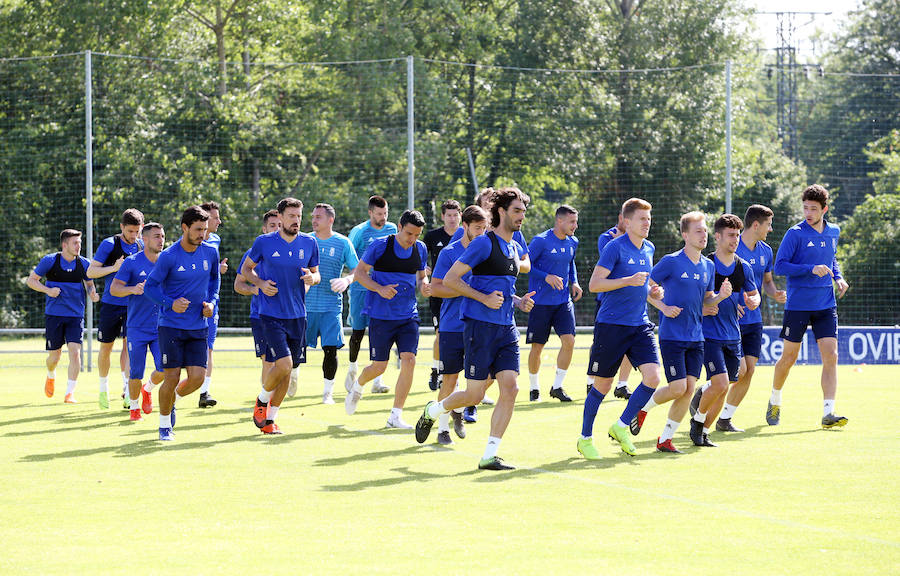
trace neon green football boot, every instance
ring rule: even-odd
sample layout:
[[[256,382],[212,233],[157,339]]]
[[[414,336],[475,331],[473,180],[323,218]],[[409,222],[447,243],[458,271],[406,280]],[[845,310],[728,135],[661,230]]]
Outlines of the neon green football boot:
[[[580,438],[577,442],[577,451],[581,454],[588,460],[600,460],[601,456],[596,448],[593,444],[591,438]]]
[[[610,426],[608,433],[609,437],[619,443],[622,451],[630,456],[634,456],[636,454],[636,450],[630,436],[630,430],[626,427],[620,427],[616,422]]]

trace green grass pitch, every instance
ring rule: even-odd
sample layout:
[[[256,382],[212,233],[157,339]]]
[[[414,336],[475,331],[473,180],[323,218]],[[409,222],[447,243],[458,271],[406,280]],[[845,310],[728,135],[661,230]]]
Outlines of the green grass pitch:
[[[196,393],[179,406],[175,443],[163,445],[157,441],[157,412],[134,424],[118,401],[107,411],[97,409],[97,373],[81,373],[76,406],[62,404],[66,356],[58,370],[56,397],[43,397],[43,354],[0,354],[0,543],[0,574],[428,574],[433,573],[564,574],[897,574],[900,569],[900,460],[897,409],[897,366],[839,366],[838,412],[851,420],[843,430],[822,431],[819,367],[795,367],[785,389],[781,426],[767,427],[764,418],[772,368],[759,368],[750,393],[733,420],[748,431],[738,435],[711,434],[720,448],[694,449],[683,423],[674,440],[687,454],[665,455],[653,451],[667,408],[653,410],[636,442],[639,454],[630,459],[605,439],[605,430],[625,406],[621,400],[604,401],[597,418],[594,440],[604,457],[599,463],[582,460],[574,449],[580,428],[589,335],[581,335],[565,387],[576,400],[567,406],[547,397],[556,357],[553,349],[544,351],[541,402],[529,403],[527,376],[521,378],[517,407],[499,453],[520,468],[507,474],[475,470],[486,441],[490,408],[483,407],[467,438],[448,448],[416,443],[411,432],[384,429],[393,395],[365,395],[355,416],[347,417],[342,407],[346,352],[341,353],[333,406],[321,406],[321,352],[313,351],[302,371],[298,396],[286,400],[278,417],[284,436],[264,438],[251,423],[251,403],[258,390],[258,367],[250,352],[217,352],[212,391],[220,403],[215,409],[198,410]],[[412,424],[433,394],[427,387],[431,337],[423,336],[414,383],[404,417]],[[0,350],[35,350],[40,340],[0,342]],[[249,349],[249,338],[222,337],[216,347]],[[397,372],[392,364],[385,379],[392,386]]]

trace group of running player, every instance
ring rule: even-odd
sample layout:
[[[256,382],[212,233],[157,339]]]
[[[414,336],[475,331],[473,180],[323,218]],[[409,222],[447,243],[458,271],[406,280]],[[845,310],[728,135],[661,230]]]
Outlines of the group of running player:
[[[300,232],[303,202],[288,197],[262,216],[262,232],[240,262],[233,289],[251,298],[250,319],[257,356],[262,360],[261,385],[251,419],[264,434],[282,434],[276,420],[283,398],[296,394],[298,366],[306,361],[306,345],[322,345],[323,404],[333,404],[338,349],[343,347],[343,292],[349,292],[350,361],[345,383],[345,412],[354,415],[368,382],[373,393],[390,392],[381,379],[396,347],[400,368],[387,427],[415,430],[416,441],[425,442],[438,421],[438,443],[451,444],[450,419],[457,437],[465,438],[465,422],[476,422],[478,403],[494,403],[485,393],[495,380],[499,389],[480,469],[512,469],[496,454],[516,404],[520,346],[513,308],[528,314],[530,401],[540,400],[540,356],[552,328],[561,340],[551,398],[572,402],[563,385],[572,358],[575,336],[574,302],[582,298],[576,267],[578,211],[564,204],[556,210],[554,226],[527,242],[520,231],[530,199],[518,188],[485,189],[467,209],[450,199],[441,205],[442,225],[419,240],[426,223],[419,211],[405,210],[395,225],[388,221],[388,202],[376,195],[368,200],[369,219],[353,228],[348,238],[334,231],[335,209],[321,202],[312,211],[312,234]],[[719,216],[714,225],[715,251],[704,257],[709,235],[706,214],[689,211],[679,223],[685,247],[654,262],[654,245],[650,242],[651,204],[635,197],[623,203],[617,224],[598,238],[598,259],[588,287],[598,297],[581,433],[576,450],[590,461],[602,457],[591,441],[597,410],[619,372],[615,395],[628,402],[607,433],[628,455],[637,453],[630,437],[640,432],[649,409],[671,401],[667,421],[657,441],[657,451],[678,453],[671,439],[688,409],[691,413],[690,439],[696,446],[711,447],[709,431],[740,432],[731,419],[748,389],[762,346],[761,290],[785,306],[781,336],[784,340],[765,417],[770,426],[780,423],[781,390],[810,324],[822,356],[823,428],[845,425],[848,419],[834,414],[837,357],[835,284],[840,297],[848,290],[835,256],[840,229],[823,218],[828,209],[828,190],[813,184],[802,195],[804,220],[786,231],[776,257],[765,241],[772,227],[773,211],[762,205],[749,206],[743,221],[732,213]],[[75,402],[86,295],[98,302],[92,278],[108,277],[100,309],[100,407],[109,407],[108,375],[113,341],[128,336],[121,357],[123,398],[134,421],[153,411],[152,388],[159,384],[159,440],[172,440],[177,401],[200,388],[199,407],[216,406],[209,392],[221,277],[228,265],[219,255],[219,205],[209,202],[183,211],[180,240],[165,250],[165,229],[131,208],[122,215],[121,233],[103,241],[91,261],[81,257],[81,232],[68,229],[61,232],[61,251],[44,257],[27,280],[30,288],[46,294],[47,397],[53,396],[62,343],[68,343],[70,362],[65,402]],[[429,299],[436,334],[430,385],[438,400],[428,402],[414,427],[403,420],[403,410],[413,379],[419,335],[416,292]],[[357,360],[368,327],[370,363],[360,371]],[[658,342],[647,313],[647,302],[660,311]],[[529,273],[529,291],[519,297],[514,287],[519,273]],[[632,365],[643,380],[631,394],[625,385]],[[144,383],[147,349],[154,357],[155,369]],[[786,292],[776,288],[772,273],[787,276]],[[662,366],[668,385],[658,388]],[[705,365],[708,383],[697,384]],[[464,372],[466,387],[458,386],[459,373]]]

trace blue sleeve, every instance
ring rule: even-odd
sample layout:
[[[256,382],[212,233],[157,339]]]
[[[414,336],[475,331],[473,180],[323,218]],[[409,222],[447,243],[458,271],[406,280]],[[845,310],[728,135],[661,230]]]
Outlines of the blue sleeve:
[[[520,246],[521,250],[520,256],[529,256],[529,249],[528,244],[525,239],[521,231],[515,231],[513,235],[512,239]]]
[[[244,258],[248,258],[257,265],[264,258],[263,255],[262,246],[263,236],[258,236],[254,241],[250,249]]]
[[[237,274],[240,274],[244,263],[247,258],[248,258],[250,251],[248,250],[242,257],[239,264],[237,271]]]
[[[790,228],[783,238],[778,250],[775,260],[774,270],[777,275],[786,276],[809,276],[812,272],[812,266],[803,264],[796,264],[791,261],[796,251],[798,242],[795,234]]]
[[[94,255],[93,260],[97,261],[103,264],[108,256],[109,256],[114,246],[114,244],[111,238],[107,238],[102,241],[98,247]]]
[[[87,276],[87,270],[90,264],[90,260],[84,257],[78,256],[81,261],[84,269],[82,280],[85,281],[94,281]]]
[[[603,249],[598,260],[597,266],[601,266],[611,271],[612,271],[618,260],[619,255],[618,246],[611,243],[608,243]]]
[[[365,251],[361,260],[363,262],[373,267],[375,263],[384,253],[387,245],[387,236],[373,241]]]
[[[310,236],[312,247],[313,252],[310,257],[308,265],[310,268],[315,266],[319,266],[319,251],[318,242],[315,237]]]
[[[458,260],[472,268],[483,262],[489,258],[491,251],[491,241],[488,236],[484,235],[476,238],[471,242]]]
[[[665,256],[652,268],[650,275],[651,279],[658,284],[662,284],[665,279],[669,277],[670,273],[670,266],[672,258]]]
[[[361,227],[359,225],[351,229],[348,235],[348,239],[355,252],[357,253],[357,257],[359,257],[360,247],[357,246],[357,242],[359,238],[360,234]]]
[[[532,240],[528,248],[528,252],[531,256],[532,267],[530,273],[532,275],[539,281],[545,281],[546,277],[548,273],[536,267],[536,262],[544,251],[544,239],[540,236],[535,236]]]
[[[774,263],[773,260],[773,253],[771,247],[765,244],[765,250],[764,250],[767,260],[766,265],[764,269],[764,274],[773,272]]]
[[[578,249],[579,243],[578,239],[572,236],[573,244],[574,244],[572,256],[572,260],[570,261],[569,272],[569,284],[578,284],[577,269],[575,263],[575,255]]]
[[[385,225],[384,230],[388,232],[390,233],[388,234],[395,234],[399,231],[397,227],[394,223],[388,222]]]
[[[40,277],[44,277],[49,271],[52,267],[56,258],[56,254],[43,256],[37,265],[34,270],[35,274]]]
[[[359,259],[354,247],[351,242],[347,238],[346,243],[344,251],[344,264],[349,270],[353,270],[357,267],[359,263]]]
[[[834,279],[837,280],[842,278],[842,274],[840,266],[835,256],[832,263],[831,268],[833,275]]]
[[[148,298],[156,304],[166,309],[171,308],[173,300],[169,298],[163,293],[161,285],[166,278],[171,267],[171,257],[168,253],[162,252],[159,257],[145,284],[144,293]]]
[[[433,271],[432,272],[432,278],[444,279],[444,278],[454,262],[449,250],[445,247],[439,254]]]
[[[420,265],[418,270],[425,270],[426,265],[428,261],[428,251],[426,245],[420,241],[416,241],[416,247],[418,248],[420,256]]]
[[[130,285],[132,273],[131,275],[132,266],[134,261],[131,257],[125,259],[122,265],[119,269],[114,275],[114,279],[118,279],[127,285]]]
[[[211,247],[215,257],[210,271],[210,277],[207,290],[207,298],[206,302],[213,304],[214,306],[218,304],[220,285],[218,259],[217,261],[218,251]]]
[[[715,268],[713,263],[710,260],[707,265],[707,269],[708,279],[706,291],[709,292],[715,292]]]

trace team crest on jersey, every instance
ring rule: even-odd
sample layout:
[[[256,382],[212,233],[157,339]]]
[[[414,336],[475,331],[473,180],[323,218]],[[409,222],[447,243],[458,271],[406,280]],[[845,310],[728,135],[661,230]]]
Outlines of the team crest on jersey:
[[[305,255],[304,251],[305,250],[301,249],[299,251],[299,257],[301,260],[304,259]]]
[[[766,262],[764,257],[761,257],[760,260],[760,265],[765,266]]]
[[[833,238],[832,239],[832,247],[835,251],[836,249],[837,239]]]
[[[208,260],[204,260],[203,263],[203,267],[204,271],[208,271],[209,269],[209,264]]]
[[[475,374],[476,369],[475,365],[470,365],[470,371],[469,369],[470,375],[474,376]]]
[[[329,256],[333,257],[335,254],[335,249],[334,247],[330,247],[329,252]]]

